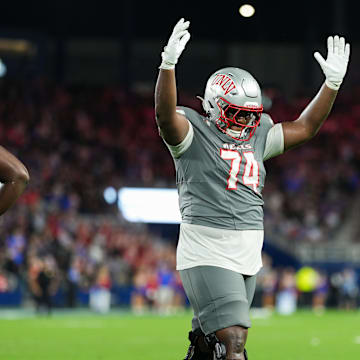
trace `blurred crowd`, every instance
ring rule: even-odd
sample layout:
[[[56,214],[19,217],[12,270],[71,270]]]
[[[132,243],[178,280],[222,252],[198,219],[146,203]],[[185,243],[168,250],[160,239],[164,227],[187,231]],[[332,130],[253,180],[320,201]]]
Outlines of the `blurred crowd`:
[[[178,276],[174,270],[176,238],[170,241],[153,234],[143,224],[131,225],[125,222],[117,212],[116,205],[111,206],[104,201],[103,192],[106,187],[136,186],[175,187],[174,168],[170,155],[159,137],[155,124],[152,94],[126,93],[118,87],[66,87],[41,78],[26,81],[0,79],[0,143],[23,161],[30,171],[31,181],[27,190],[13,209],[0,218],[0,294],[18,287],[40,308],[51,309],[51,297],[62,289],[65,295],[64,306],[77,306],[77,290],[111,289],[115,286],[129,286],[132,290],[129,302],[137,313],[149,307],[162,309],[167,312],[182,308],[186,301]],[[331,241],[350,210],[359,190],[360,149],[357,145],[360,140],[360,107],[356,101],[360,88],[341,94],[331,115],[318,136],[308,144],[267,162],[268,176],[264,192],[265,204],[265,227],[268,237],[316,243]],[[301,94],[294,101],[286,100],[279,90],[268,88],[265,93],[271,106],[268,111],[275,122],[293,120],[310,100]],[[200,110],[200,101],[181,92],[180,103]],[[286,270],[276,284],[291,282]]]
[[[312,309],[316,314],[322,314],[326,308],[331,308],[347,310],[356,310],[360,305],[360,288],[359,277],[355,269],[347,265],[342,269],[329,272],[323,269],[309,266],[304,266],[298,269],[290,266],[286,267],[276,267],[272,266],[272,258],[264,252],[263,257],[263,267],[260,271],[257,278],[257,286],[253,304],[253,307],[261,308],[266,310],[270,313],[274,311],[284,315],[289,315],[296,311],[299,307]]]
[[[322,243],[332,241],[337,231],[351,213],[352,207],[358,196],[360,181],[360,150],[357,145],[360,140],[360,105],[356,99],[360,90],[355,88],[350,91],[339,94],[332,112],[316,137],[306,144],[267,162],[268,174],[264,190],[265,208],[265,228],[268,236],[275,239],[282,237],[292,242],[296,241],[316,243]],[[297,118],[310,99],[301,95],[290,103],[284,102],[282,96],[275,90],[269,89],[269,95],[273,100],[273,105],[269,111],[275,122],[289,121]],[[359,241],[354,237],[353,241]]]

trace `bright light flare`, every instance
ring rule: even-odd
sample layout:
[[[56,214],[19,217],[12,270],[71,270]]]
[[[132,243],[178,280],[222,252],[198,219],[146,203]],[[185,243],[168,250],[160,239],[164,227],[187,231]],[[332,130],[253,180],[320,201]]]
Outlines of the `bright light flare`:
[[[6,65],[5,64],[0,57],[0,77],[2,77],[6,75],[7,69]]]
[[[239,12],[241,16],[246,17],[252,17],[255,13],[255,9],[252,5],[248,4],[244,4],[239,8]]]
[[[118,192],[118,207],[124,218],[128,221],[133,222],[179,224],[181,220],[179,205],[178,193],[176,189],[150,188],[135,188],[123,187]]]
[[[116,202],[117,198],[117,192],[114,187],[109,187],[105,189],[103,194],[105,199],[106,203],[110,204],[114,204]]]

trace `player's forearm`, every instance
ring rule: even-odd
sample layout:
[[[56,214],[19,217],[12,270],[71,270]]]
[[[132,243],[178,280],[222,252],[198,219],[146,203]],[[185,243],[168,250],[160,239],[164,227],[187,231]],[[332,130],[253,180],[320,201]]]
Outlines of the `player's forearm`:
[[[168,70],[160,69],[156,85],[155,92],[155,111],[157,123],[159,127],[162,127],[174,117],[176,113],[177,95],[176,87],[175,70]]]
[[[27,181],[23,178],[19,178],[11,182],[3,184],[0,190],[0,215],[2,215],[8,209],[13,205],[18,198],[23,192],[27,184]]]
[[[307,106],[303,111],[297,121],[301,123],[305,128],[309,138],[313,137],[318,131],[328,116],[331,110],[336,97],[338,92],[335,90],[331,89],[324,84],[323,85],[317,94],[311,102]]]
[[[0,215],[4,213],[7,209],[13,205],[17,199],[23,192],[29,180],[29,174],[25,166],[14,156],[2,147],[0,147],[0,181],[2,184],[0,191]]]

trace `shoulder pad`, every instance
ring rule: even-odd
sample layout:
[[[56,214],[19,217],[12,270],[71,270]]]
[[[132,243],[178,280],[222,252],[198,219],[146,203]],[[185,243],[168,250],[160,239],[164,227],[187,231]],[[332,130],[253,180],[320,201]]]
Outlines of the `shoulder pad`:
[[[185,112],[182,108],[178,107],[176,107],[176,112],[180,114],[185,116]]]
[[[264,112],[261,116],[261,122],[268,124],[271,124],[269,125],[274,126],[274,123],[272,119],[269,114],[265,113]]]
[[[195,123],[193,122],[197,123],[201,121],[199,120],[203,120],[203,117],[195,110],[191,108],[182,106],[177,106],[176,109],[177,113],[181,114],[187,118],[190,122]]]

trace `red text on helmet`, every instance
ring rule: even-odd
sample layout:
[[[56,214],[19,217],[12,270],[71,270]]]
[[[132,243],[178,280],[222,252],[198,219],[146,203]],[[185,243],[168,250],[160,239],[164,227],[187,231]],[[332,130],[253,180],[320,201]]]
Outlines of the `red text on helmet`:
[[[231,91],[236,88],[236,87],[232,79],[228,76],[224,74],[217,74],[214,78],[211,84],[212,85],[219,85],[224,91],[224,95],[226,95]]]

